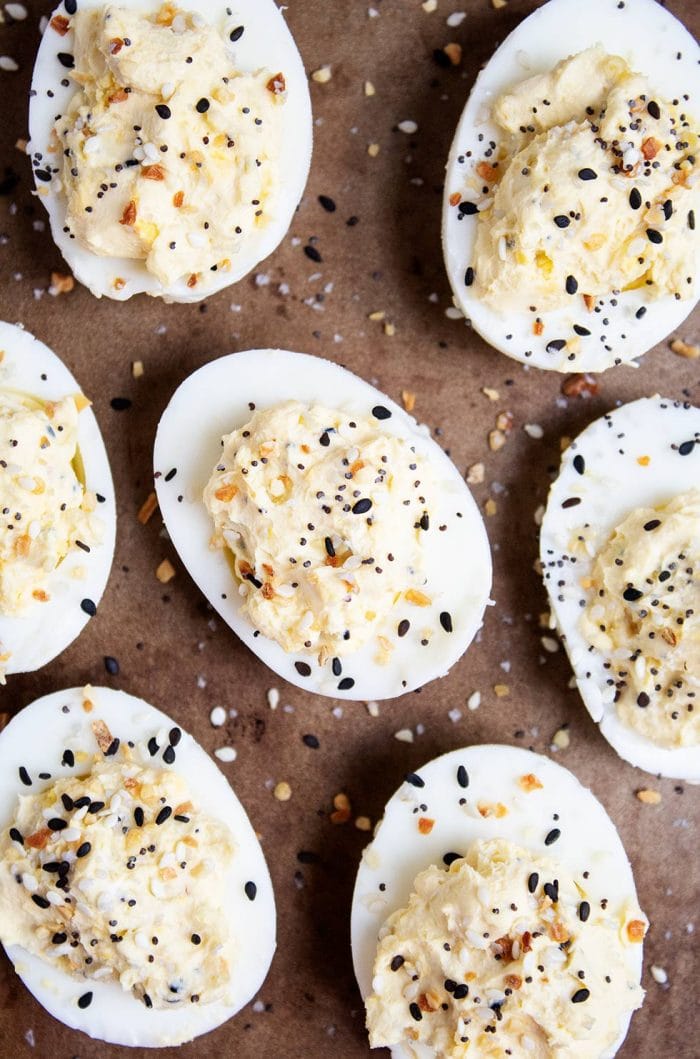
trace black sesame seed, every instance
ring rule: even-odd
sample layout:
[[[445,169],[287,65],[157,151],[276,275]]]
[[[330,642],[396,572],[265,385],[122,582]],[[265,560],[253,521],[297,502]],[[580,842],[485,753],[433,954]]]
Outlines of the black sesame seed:
[[[409,772],[405,776],[405,780],[410,784],[415,787],[419,788],[423,788],[425,784],[424,780],[416,773]]]
[[[120,740],[118,738],[114,738],[104,753],[106,757],[110,756],[114,756],[117,752],[119,748],[120,744]]]
[[[589,181],[597,179],[597,173],[593,169],[585,167],[578,171],[578,177],[583,181]]]
[[[445,632],[450,633],[453,631],[453,627],[452,618],[448,611],[441,612],[439,617],[440,623]]]
[[[557,903],[559,895],[559,887],[558,880],[555,879],[552,883],[545,883],[543,887],[545,893],[553,903]]]
[[[461,788],[466,789],[469,785],[469,777],[466,769],[464,765],[459,765],[457,769],[457,780],[458,784]]]
[[[538,873],[534,872],[529,875],[528,880],[528,890],[530,894],[534,894],[537,888],[539,881],[539,877]]]
[[[68,15],[74,15],[77,10],[77,0],[65,0],[64,4],[65,10]]]
[[[77,1003],[79,1008],[83,1010],[90,1006],[93,998],[93,992],[88,992],[79,997]]]
[[[579,918],[582,922],[586,922],[588,920],[590,913],[590,904],[586,901],[582,901],[579,906],[578,913]]]
[[[657,120],[660,118],[661,114],[660,109],[658,103],[652,100],[647,105],[647,110],[651,117]]]
[[[632,188],[629,194],[629,203],[631,208],[635,210],[639,209],[642,204],[642,197],[640,191],[636,188]]]
[[[20,780],[24,785],[28,786],[32,786],[32,781],[25,767],[24,766],[20,766],[18,771]]]
[[[399,637],[404,637],[408,632],[410,627],[410,623],[408,619],[402,619],[398,625],[397,632]]]
[[[17,828],[11,827],[9,831],[9,835],[12,841],[14,841],[22,845],[24,844],[23,836]]]
[[[648,309],[644,306],[640,306],[635,314],[635,319],[642,319],[646,313]]]
[[[61,818],[52,818],[47,821],[47,826],[51,831],[56,832],[66,829],[68,825],[67,821]]]
[[[97,609],[96,605],[90,598],[86,598],[82,600],[80,605],[82,610],[90,617],[95,617]]]
[[[158,104],[154,107],[157,113],[163,120],[168,120],[171,116],[171,111],[169,107],[165,104]]]
[[[317,749],[320,747],[320,743],[318,739],[315,735],[311,734],[304,734],[302,737],[302,742],[308,747],[312,749]]]
[[[573,460],[573,466],[576,471],[579,475],[583,475],[585,470],[585,461],[583,455],[577,454]]]
[[[623,593],[623,599],[628,602],[635,602],[639,600],[643,596],[643,592],[633,587],[628,587]]]
[[[163,760],[167,765],[171,765],[175,762],[176,754],[174,748],[170,745],[166,747],[163,753]]]
[[[326,447],[330,446],[330,437],[327,431],[324,431],[319,438],[319,442],[321,446]]]
[[[169,742],[171,746],[176,747],[180,743],[182,736],[182,731],[179,727],[175,726],[170,730],[169,735]]]
[[[416,1002],[412,1002],[409,1006],[409,1010],[412,1017],[415,1021],[422,1021],[422,1013],[419,1006]]]
[[[305,662],[301,661],[297,661],[294,663],[296,671],[301,675],[299,676],[308,677],[311,675],[311,668],[309,664]]]
[[[250,901],[254,901],[256,897],[257,893],[257,888],[256,884],[252,881],[247,881],[244,887],[244,890],[246,895]]]
[[[556,842],[559,838],[561,834],[560,829],[554,828],[548,832],[544,840],[544,845],[549,846]]]
[[[119,674],[120,668],[118,660],[111,656],[104,656],[104,666],[108,674],[115,676]]]
[[[74,57],[71,53],[60,52],[56,55],[61,65],[68,69],[72,69],[74,66]]]
[[[335,550],[333,546],[332,541],[330,537],[326,537],[324,541],[325,549],[328,556],[332,558],[335,557]]]
[[[142,807],[138,806],[134,810],[134,820],[137,826],[142,827],[144,823],[144,811]]]
[[[323,209],[327,212],[332,213],[336,211],[336,204],[334,200],[328,196],[322,194],[318,196],[318,200]]]
[[[467,984],[460,984],[456,986],[453,992],[453,996],[455,1000],[461,1000],[467,997],[469,992],[469,988]]]
[[[159,749],[159,746],[155,738],[156,737],[151,737],[148,741],[147,745],[150,756],[152,757],[156,755]]]
[[[568,509],[577,506],[581,503],[581,497],[570,497],[565,500],[561,505],[563,509]]]
[[[458,853],[454,852],[449,852],[443,855],[443,861],[448,867],[457,860],[461,859],[462,855]]]
[[[580,1003],[585,1001],[590,997],[590,992],[587,988],[583,988],[576,991],[571,998],[572,1003]]]
[[[647,236],[650,242],[657,245],[661,244],[663,241],[663,235],[657,230],[649,227],[646,231]]]
[[[648,694],[644,692],[640,692],[637,698],[637,705],[643,708],[649,707],[650,702],[650,698]]]
[[[169,483],[177,474],[177,468],[173,468],[169,471],[168,471],[164,477],[164,481]]]
[[[649,532],[654,530],[661,525],[661,520],[657,519],[653,519],[645,523],[643,527],[645,531]]]
[[[573,275],[568,275],[566,279],[565,287],[566,291],[569,295],[573,295],[577,293],[578,287],[578,282]]]
[[[679,454],[683,456],[690,455],[694,448],[695,444],[695,440],[689,440],[679,445],[678,450]]]
[[[316,263],[322,263],[322,256],[317,248],[309,244],[304,246],[304,252],[307,257],[311,260]]]
[[[391,970],[395,972],[398,971],[405,961],[404,957],[400,955],[397,955],[392,958],[390,965]]]
[[[111,399],[110,404],[113,410],[118,411],[122,411],[127,410],[131,407],[132,403],[131,399],[124,397],[115,397]]]
[[[566,345],[566,339],[554,339],[549,342],[546,346],[546,352],[553,353],[561,351]]]
[[[475,274],[474,270],[471,266],[466,269],[464,283],[465,281],[465,286],[470,287],[473,283],[475,278]]]
[[[376,419],[381,420],[385,420],[391,417],[392,412],[382,405],[378,405],[372,408],[372,414]]]
[[[359,515],[367,513],[372,508],[372,501],[368,498],[362,498],[355,503],[352,508],[352,513]]]
[[[567,228],[570,224],[570,218],[565,215],[558,215],[554,217],[554,224],[561,229]]]
[[[191,936],[191,940],[192,944],[197,945],[201,944],[201,938],[199,934],[193,933]]]
[[[166,805],[160,810],[155,819],[155,823],[159,826],[166,822],[172,813],[172,808]]]
[[[91,801],[88,806],[87,812],[92,815],[96,814],[105,808],[105,801]]]
[[[354,678],[349,677],[345,677],[338,683],[338,690],[343,690],[341,691],[350,690],[354,686],[355,682]]]
[[[196,104],[196,109],[198,113],[203,114],[207,112],[210,106],[210,101],[205,97],[201,97]]]
[[[65,943],[67,940],[67,934],[63,932],[58,932],[53,935],[51,940],[53,944],[58,945]]]
[[[47,899],[40,895],[35,893],[30,896],[32,900],[36,905],[42,909],[47,909],[50,907],[50,903]]]
[[[459,202],[458,211],[460,215],[472,216],[478,213],[478,207],[476,203],[465,201]]]
[[[578,324],[574,324],[573,329],[576,335],[583,337],[590,336],[591,332],[590,330],[583,326]]]
[[[229,37],[232,42],[237,42],[242,36],[244,32],[244,26],[242,25],[235,28],[230,32]]]
[[[89,842],[85,842],[80,845],[76,852],[76,856],[79,858],[82,858],[86,856],[90,853],[91,849],[91,845]]]

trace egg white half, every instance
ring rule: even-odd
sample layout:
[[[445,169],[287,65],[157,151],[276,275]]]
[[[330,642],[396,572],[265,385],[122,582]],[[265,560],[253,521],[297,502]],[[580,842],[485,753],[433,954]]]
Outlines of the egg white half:
[[[87,553],[74,548],[49,578],[50,598],[48,602],[33,604],[24,615],[0,617],[0,652],[9,651],[11,656],[6,666],[7,674],[35,671],[45,665],[67,648],[83,629],[90,616],[83,608],[83,601],[99,603],[108,580],[114,552],[116,528],[116,511],[114,491],[106,450],[95,416],[89,407],[80,412],[78,420],[78,446],[84,467],[86,488],[98,495],[96,514],[102,522],[103,539]],[[26,330],[0,321],[0,389],[15,390],[40,399],[52,401],[80,393],[80,386],[64,364],[50,349]],[[78,568],[85,572],[83,577],[72,576]]]
[[[700,272],[696,263],[692,297],[679,302],[671,295],[651,299],[644,288],[597,300],[600,311],[587,312],[582,298],[571,298],[571,305],[547,314],[547,327],[541,337],[533,334],[534,313],[525,312],[498,313],[478,298],[476,285],[466,286],[466,268],[473,267],[478,215],[460,215],[458,207],[449,204],[452,193],[463,192],[491,141],[498,145],[502,134],[489,116],[496,98],[527,78],[551,70],[558,62],[600,42],[608,52],[624,57],[632,68],[647,75],[653,87],[668,98],[682,98],[690,113],[698,114],[700,103],[700,47],[683,25],[654,0],[550,0],[525,19],[503,42],[478,77],[459,122],[447,164],[442,221],[443,252],[455,302],[478,333],[496,349],[525,364],[565,372],[576,371],[599,372],[638,357],[679,327],[695,306],[700,295]],[[557,341],[574,338],[574,324],[591,331],[590,336],[581,338],[578,353],[556,348]],[[640,319],[635,315],[640,308],[647,310]]]
[[[583,589],[581,582],[590,572],[595,556],[570,558],[571,541],[584,524],[592,528],[591,549],[595,554],[607,541],[612,532],[634,508],[661,504],[700,483],[700,409],[656,396],[631,402],[596,420],[575,439],[563,455],[559,475],[551,488],[541,529],[540,552],[544,577],[556,625],[568,653],[583,701],[603,734],[621,757],[648,772],[688,780],[700,780],[700,747],[674,748],[660,747],[619,720],[604,664],[605,656],[589,647],[580,630],[581,601],[589,602],[591,589]],[[578,455],[584,458],[584,472],[579,474],[573,462]],[[680,455],[680,445],[695,441],[686,455]],[[637,461],[640,456],[650,457],[645,467]]]
[[[315,356],[270,349],[241,352],[220,358],[202,367],[181,384],[164,413],[157,432],[154,457],[157,496],[168,532],[187,569],[213,607],[261,660],[284,679],[305,689],[337,698],[376,699],[396,697],[447,673],[469,645],[480,626],[491,585],[491,559],[483,520],[463,478],[442,450],[416,422],[384,394],[338,365]],[[392,413],[381,424],[382,429],[406,440],[428,460],[435,480],[429,530],[421,535],[428,581],[423,591],[433,599],[429,607],[417,608],[398,603],[388,625],[377,630],[390,639],[393,649],[388,664],[376,663],[376,638],[343,660],[343,680],[355,682],[343,691],[329,661],[322,669],[308,653],[287,653],[275,642],[258,633],[241,611],[242,601],[224,550],[209,548],[214,526],[202,502],[203,490],[219,458],[221,436],[242,427],[252,416],[250,405],[262,410],[290,399],[320,404],[372,419],[371,409],[379,403]],[[410,633],[399,639],[395,626],[404,617],[412,619]],[[439,614],[445,610],[452,616],[453,631],[448,633],[440,626]],[[436,629],[427,646],[420,644],[420,626]],[[294,667],[297,661],[311,664],[311,675],[303,678]]]
[[[364,849],[354,889],[351,920],[351,943],[355,974],[363,1000],[372,994],[373,966],[381,927],[392,913],[407,904],[417,874],[431,865],[444,865],[444,854],[465,854],[474,841],[497,838],[508,840],[541,856],[550,856],[578,877],[585,870],[592,872],[587,882],[591,904],[606,897],[613,907],[637,900],[632,870],[616,828],[601,803],[566,769],[547,758],[524,749],[501,745],[482,745],[455,750],[433,760],[416,771],[423,786],[405,780],[389,801],[371,843]],[[392,1059],[435,1059],[436,1051],[423,1045],[391,1048]],[[624,947],[630,979],[641,980],[642,945]],[[482,817],[477,808],[478,802],[501,803],[508,809],[507,815]],[[530,772],[544,785],[540,790],[524,793],[517,780]],[[550,830],[555,813],[561,834],[554,847],[545,848],[544,838]],[[417,808],[436,822],[428,835],[418,832]],[[631,1017],[628,1012],[621,1020],[621,1037],[606,1059],[615,1054],[625,1038]],[[457,778],[460,765],[466,770],[468,785],[464,788]]]
[[[309,171],[312,146],[311,104],[306,73],[296,45],[275,0],[181,0],[180,9],[201,14],[209,23],[230,30],[244,25],[244,33],[231,49],[234,64],[241,72],[254,72],[264,68],[284,71],[288,91],[283,110],[279,148],[279,184],[273,217],[266,226],[249,234],[240,253],[232,259],[231,270],[210,273],[206,287],[188,288],[184,278],[166,289],[146,268],[144,261],[95,255],[65,233],[66,201],[58,170],[61,159],[49,150],[56,116],[65,111],[77,87],[57,57],[59,53],[72,54],[73,30],[61,37],[49,24],[40,44],[33,75],[29,116],[30,143],[27,149],[32,164],[38,195],[48,211],[54,240],[77,279],[95,295],[125,300],[142,291],[171,302],[195,302],[237,282],[276,249],[286,234],[303,193]],[[162,0],[119,0],[119,6],[147,11],[158,10]],[[103,7],[107,0],[79,0],[80,11]],[[114,281],[118,276],[127,281],[123,288],[116,291]],[[63,2],[53,14],[67,14]]]
[[[43,1007],[63,1024],[109,1043],[146,1048],[180,1044],[215,1028],[233,1016],[255,996],[266,977],[275,949],[276,916],[272,884],[262,851],[247,814],[222,773],[193,737],[183,731],[172,770],[183,775],[199,809],[229,827],[236,847],[228,876],[228,903],[224,911],[237,944],[238,961],[233,970],[233,1003],[178,1005],[169,1010],[149,1008],[114,981],[74,977],[31,954],[19,946],[9,946],[7,953],[22,981]],[[92,723],[99,719],[104,721],[112,734],[124,742],[146,743],[154,735],[162,750],[168,745],[167,734],[177,722],[144,701],[115,689],[89,688],[89,698],[95,708],[89,714],[83,709],[84,689],[75,688],[45,696],[19,712],[0,735],[0,826],[6,826],[13,817],[18,796],[42,790],[57,779],[80,773],[80,766],[69,768],[61,763],[64,750],[96,752]],[[77,999],[88,990],[93,993],[92,1003],[84,1010],[77,1007]],[[30,789],[20,781],[17,770],[23,765],[33,782]],[[155,767],[168,769],[160,752],[148,762]],[[250,881],[258,888],[252,901],[244,889]],[[39,773],[50,772],[51,780],[39,780]]]

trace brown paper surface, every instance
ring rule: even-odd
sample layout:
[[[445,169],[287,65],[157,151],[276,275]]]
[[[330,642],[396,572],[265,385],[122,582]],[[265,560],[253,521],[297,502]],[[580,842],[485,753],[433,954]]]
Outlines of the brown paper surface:
[[[700,402],[700,362],[681,359],[663,343],[635,368],[619,368],[601,377],[598,395],[561,403],[562,376],[523,369],[444,314],[451,303],[439,239],[443,168],[456,122],[478,69],[501,39],[536,5],[517,0],[496,11],[489,0],[439,0],[436,13],[424,13],[418,0],[372,0],[380,17],[369,17],[370,0],[290,0],[286,14],[309,71],[331,63],[331,82],[311,85],[315,119],[315,151],[308,190],[284,245],[247,280],[198,306],[169,306],[143,296],[124,304],[95,299],[83,288],[55,298],[47,293],[51,271],[67,272],[49,234],[43,209],[32,196],[29,164],[14,144],[26,135],[27,94],[41,15],[51,12],[49,2],[26,0],[29,18],[0,28],[0,52],[18,61],[18,72],[1,72],[0,177],[17,173],[20,183],[0,198],[0,317],[23,324],[61,355],[92,399],[109,451],[118,494],[118,540],[111,580],[96,617],[63,656],[37,674],[13,677],[0,693],[0,710],[12,713],[46,692],[87,682],[117,687],[148,699],[178,719],[210,751],[229,743],[239,751],[236,763],[222,766],[259,831],[274,881],[278,908],[278,951],[260,996],[265,1010],[249,1007],[220,1029],[179,1051],[182,1059],[261,1056],[278,1059],[368,1056],[361,1003],[352,974],[349,941],[350,898],[358,859],[368,836],[352,824],[334,825],[329,820],[334,794],[347,792],[354,812],[375,820],[406,771],[449,749],[475,742],[506,742],[548,752],[554,731],[567,724],[572,744],[556,757],[593,790],[611,813],[633,862],[641,903],[652,921],[645,962],[646,999],[620,1055],[642,1059],[687,1059],[698,1054],[692,928],[698,905],[697,792],[678,782],[654,779],[621,761],[602,738],[569,684],[570,670],[562,651],[550,655],[541,647],[538,617],[546,608],[545,592],[533,566],[537,553],[536,510],[544,501],[564,435],[573,435],[617,402],[659,392]],[[211,611],[162,533],[158,514],[144,527],[135,516],[151,489],[151,452],[157,421],[175,387],[196,367],[231,350],[277,346],[328,356],[372,381],[397,400],[404,389],[416,393],[416,415],[429,424],[461,469],[483,460],[486,482],[473,490],[482,509],[490,496],[498,510],[486,519],[495,561],[494,599],[481,636],[447,678],[381,707],[374,719],[362,703],[334,703],[287,686],[261,664]],[[93,1042],[53,1021],[34,1001],[2,957],[0,961],[0,1052],[4,1055],[97,1059],[137,1053]],[[513,411],[514,429],[501,452],[490,453],[486,436],[502,410]],[[444,69],[432,53],[453,40],[465,49],[461,66]],[[698,33],[700,6],[693,0],[673,0],[667,5]],[[214,704],[237,709],[238,716],[216,731],[208,720]],[[168,557],[178,573],[166,587],[156,581],[155,568]],[[634,792],[647,786],[662,792],[659,806],[641,804]],[[293,788],[290,802],[275,801],[269,786],[284,779]],[[700,339],[697,313],[679,332],[689,341]],[[379,310],[397,330],[392,337],[367,316]],[[652,963],[667,969],[669,985],[658,985],[648,973]],[[445,17],[456,9],[468,13],[459,28],[448,28]],[[265,700],[268,688],[279,687],[281,703],[274,713]],[[312,237],[323,261],[317,266],[302,251]],[[405,118],[418,122],[417,134],[409,137],[395,128]],[[109,677],[103,656],[116,656],[121,674]],[[408,727],[415,733],[412,745],[397,740],[394,733]],[[146,368],[142,378],[133,380],[130,363],[139,358]],[[324,212],[317,196],[332,196],[337,212]],[[545,437],[533,440],[523,425],[541,424]],[[479,689],[482,706],[471,712],[465,699]],[[132,399],[128,411],[112,410],[115,396]],[[302,744],[305,732],[319,737],[319,750]],[[495,684],[508,684],[508,697],[496,698]],[[482,386],[500,391],[496,402],[483,395]],[[299,851],[314,853],[314,863],[300,863]],[[374,83],[376,96],[365,97],[364,80]]]

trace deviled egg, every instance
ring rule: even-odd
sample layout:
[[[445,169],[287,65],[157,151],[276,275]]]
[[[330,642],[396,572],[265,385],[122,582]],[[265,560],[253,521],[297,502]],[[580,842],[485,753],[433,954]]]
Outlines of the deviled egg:
[[[239,280],[275,249],[285,235],[305,187],[311,156],[311,109],[306,75],[295,43],[274,0],[239,0],[231,6],[220,0],[185,0],[184,5],[156,0],[66,0],[53,12],[39,49],[32,86],[29,150],[38,193],[49,213],[53,237],[76,277],[96,295],[122,300],[142,292],[180,302],[197,301]]]
[[[648,923],[638,904],[631,868],[614,824],[596,798],[565,769],[542,756],[518,748],[490,745],[454,750],[408,775],[390,801],[360,864],[353,898],[351,932],[355,973],[365,1003],[371,1047],[390,1047],[393,1059],[461,1059],[468,1056],[580,1059],[610,1059],[624,1041],[632,1012],[641,1005],[642,944]]]
[[[482,518],[460,473],[427,432],[384,394],[334,363],[312,356],[278,350],[254,350],[226,356],[199,369],[179,387],[163,415],[157,433],[154,458],[157,495],[167,530],[186,567],[213,607],[260,659],[286,680],[320,694],[353,699],[394,697],[445,674],[464,652],[480,627],[491,584],[490,552]]]
[[[560,472],[551,489],[541,529],[541,561],[555,624],[566,647],[584,704],[618,755],[651,773],[700,781],[700,408],[656,396],[623,405],[587,427],[563,454]]]
[[[476,330],[493,346],[517,360],[545,369],[597,372],[638,357],[677,328],[695,306],[700,290],[700,243],[695,223],[700,210],[698,163],[700,103],[700,48],[684,27],[655,0],[550,0],[521,23],[505,40],[479,76],[458,125],[447,167],[443,213],[443,247],[455,301]]]
[[[265,979],[275,948],[275,909],[271,882],[261,848],[246,813],[222,774],[194,739],[157,709],[123,692],[101,688],[70,689],[44,697],[17,714],[0,736],[0,939],[21,980],[47,1011],[66,1025],[109,1043],[142,1047],[177,1045],[209,1031],[235,1015],[255,994]]]
[[[114,551],[116,523],[115,500],[108,459],[94,413],[71,373],[51,350],[25,330],[0,321],[0,683],[8,674],[37,670],[61,653],[77,636],[95,613],[108,579]]]

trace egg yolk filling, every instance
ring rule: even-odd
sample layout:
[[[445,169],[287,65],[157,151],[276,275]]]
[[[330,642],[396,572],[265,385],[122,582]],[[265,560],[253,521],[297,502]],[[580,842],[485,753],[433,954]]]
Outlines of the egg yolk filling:
[[[547,1059],[600,1059],[618,1040],[632,1011],[641,1005],[643,994],[635,978],[630,950],[642,942],[647,922],[637,906],[613,907],[608,901],[595,902],[589,895],[588,872],[576,878],[563,866],[502,839],[474,842],[465,857],[455,860],[447,870],[434,865],[417,875],[407,905],[392,914],[381,931],[373,971],[372,993],[365,1003],[371,1047],[419,1044],[433,1048],[437,1056],[455,1059],[513,1056]]]
[[[85,489],[77,474],[79,410],[89,404],[83,396],[67,397],[55,402],[41,402],[8,390],[0,390],[0,615],[14,617],[51,600],[55,582],[53,576],[68,553],[79,549],[86,552],[102,538],[102,523],[95,511],[97,501],[94,493]],[[5,659],[0,642],[0,670]],[[72,570],[72,576],[77,576],[80,570]]]
[[[226,879],[234,848],[229,829],[196,809],[184,778],[174,771],[148,766],[149,748],[120,745],[101,721],[93,726],[103,751],[78,762],[82,773],[53,782],[41,793],[21,796],[12,822],[0,835],[0,937],[5,946],[18,945],[83,982],[90,1003],[90,982],[113,981],[140,999],[147,1008],[168,1008],[181,1003],[226,1002],[231,977],[232,941],[227,929]]]
[[[582,632],[593,648],[605,656],[610,677],[616,688],[616,709],[621,720],[651,741],[668,748],[700,745],[700,490],[694,489],[660,506],[634,509],[616,529],[595,557],[589,580],[590,598],[582,617]]]
[[[608,55],[599,44],[560,62],[553,70],[524,81],[497,99],[491,115],[502,136],[501,144],[476,166],[475,185],[457,208],[478,215],[473,273],[482,299],[497,310],[540,311],[561,309],[582,296],[591,310],[597,297],[641,287],[651,299],[666,295],[682,299],[691,297],[699,258],[695,219],[698,208],[698,127],[681,100],[669,101],[654,92],[645,77],[631,70],[621,57]]]
[[[243,601],[243,610],[254,626],[288,652],[317,651],[320,662],[356,651],[375,634],[380,636],[383,624],[400,598],[419,608],[431,603],[424,591],[423,538],[428,531],[431,482],[427,467],[408,442],[379,428],[376,423],[390,414],[380,406],[373,410],[374,421],[319,406],[290,401],[255,413],[249,424],[223,438],[221,457],[205,490],[204,502],[214,522],[213,546],[230,550]]]
[[[67,109],[56,121],[55,133],[63,158],[62,182],[67,201],[66,230],[88,250],[101,256],[140,260],[165,288],[182,279],[191,287],[208,284],[213,272],[228,269],[243,245],[273,217],[280,181],[278,144],[282,105],[287,95],[284,73],[264,70],[248,76],[236,70],[230,39],[237,40],[235,27],[213,26],[198,14],[183,11],[168,3],[151,15],[114,5],[77,12],[70,22],[75,31],[73,79],[79,86]]]

